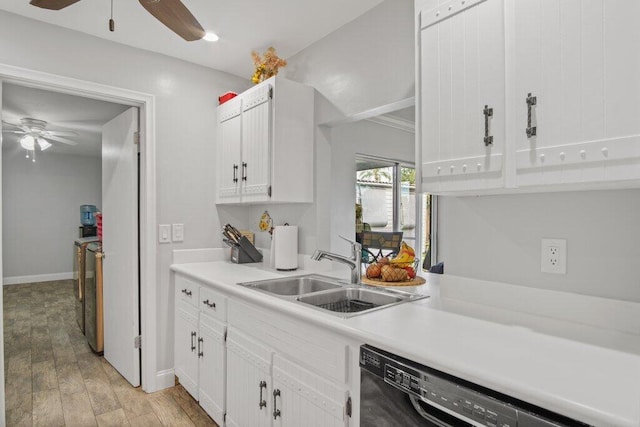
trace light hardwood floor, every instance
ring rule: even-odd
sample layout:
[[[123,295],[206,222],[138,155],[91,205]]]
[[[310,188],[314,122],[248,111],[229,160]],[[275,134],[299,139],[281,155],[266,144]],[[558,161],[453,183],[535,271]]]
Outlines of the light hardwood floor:
[[[68,280],[7,286],[3,287],[4,307],[5,397],[7,426],[162,426],[217,426],[181,386],[150,394],[131,386],[104,358],[93,354],[76,322],[72,282]]]

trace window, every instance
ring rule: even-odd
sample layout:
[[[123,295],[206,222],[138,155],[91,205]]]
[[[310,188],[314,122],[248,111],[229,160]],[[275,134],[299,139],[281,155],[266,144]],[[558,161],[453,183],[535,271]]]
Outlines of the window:
[[[430,246],[431,198],[415,193],[415,169],[414,165],[386,159],[382,159],[365,156],[358,156],[356,162],[356,204],[360,206],[361,214],[356,213],[356,232],[367,230],[389,232],[402,232],[404,241],[415,249],[423,260]]]

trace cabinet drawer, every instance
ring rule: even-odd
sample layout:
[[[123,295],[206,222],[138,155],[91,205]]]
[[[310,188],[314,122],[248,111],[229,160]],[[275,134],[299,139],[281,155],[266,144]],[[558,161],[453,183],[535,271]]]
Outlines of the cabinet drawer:
[[[175,275],[175,298],[176,302],[181,301],[185,302],[194,306],[198,308],[199,292],[200,285],[193,281],[183,276]]]
[[[226,297],[219,293],[203,285],[200,289],[199,299],[200,303],[199,304],[201,312],[205,313],[210,316],[223,322],[226,322]]]

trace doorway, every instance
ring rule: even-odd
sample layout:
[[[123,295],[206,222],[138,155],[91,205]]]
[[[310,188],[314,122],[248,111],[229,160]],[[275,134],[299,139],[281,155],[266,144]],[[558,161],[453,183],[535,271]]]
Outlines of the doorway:
[[[144,297],[140,301],[141,329],[146,342],[142,349],[142,389],[149,392],[162,388],[157,385],[155,352],[151,349],[155,348],[156,338],[153,326],[156,316],[154,303],[156,297],[154,285],[156,274],[156,252],[155,247],[156,213],[154,135],[155,100],[152,95],[132,91],[54,75],[2,65],[0,63],[0,81],[9,83],[81,96],[140,108],[140,259],[140,277],[141,293]],[[0,351],[0,359],[4,361],[4,351]],[[0,262],[0,278],[4,275]],[[4,388],[0,401],[4,404]],[[3,308],[0,304],[0,315]],[[0,229],[0,241],[2,236]]]

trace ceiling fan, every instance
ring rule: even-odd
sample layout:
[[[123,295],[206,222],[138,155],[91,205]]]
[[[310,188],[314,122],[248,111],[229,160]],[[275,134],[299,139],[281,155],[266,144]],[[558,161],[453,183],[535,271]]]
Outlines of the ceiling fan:
[[[139,0],[142,6],[152,15],[171,30],[187,41],[193,41],[202,39],[205,35],[205,31],[196,19],[187,8],[180,0]],[[52,10],[60,10],[81,0],[31,0],[30,4],[37,7]],[[113,32],[113,20],[110,20],[110,28]]]
[[[52,142],[57,143],[61,143],[74,146],[79,143],[65,138],[67,137],[78,136],[77,132],[71,131],[45,130],[48,124],[46,121],[30,118],[22,118],[18,124],[2,121],[3,128],[2,133],[21,135],[19,142],[22,147],[26,150],[26,158],[30,158],[31,154],[32,161],[35,162],[35,152],[37,147],[43,152],[52,146]]]

